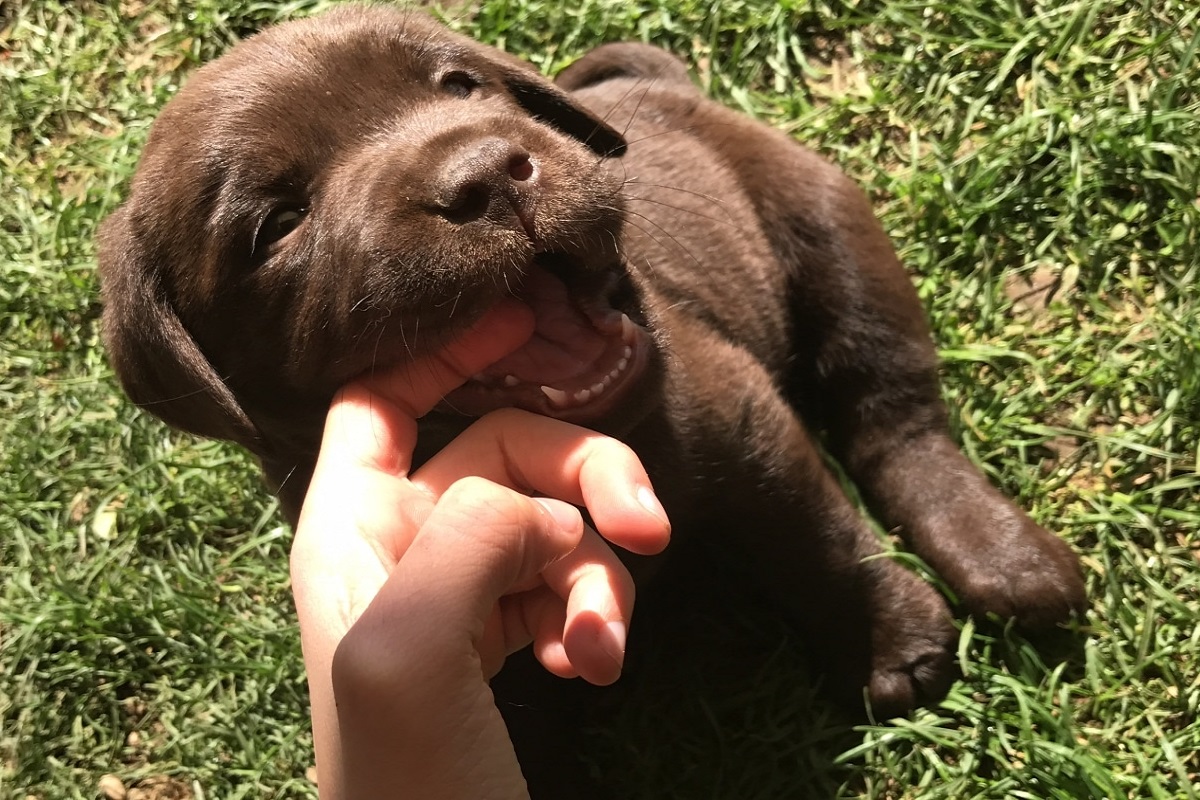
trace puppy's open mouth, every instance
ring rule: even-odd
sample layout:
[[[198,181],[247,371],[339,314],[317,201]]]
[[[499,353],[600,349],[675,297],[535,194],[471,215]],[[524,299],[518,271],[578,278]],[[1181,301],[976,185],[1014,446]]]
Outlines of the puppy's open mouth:
[[[585,423],[611,412],[632,389],[646,369],[653,342],[642,324],[614,306],[624,306],[626,284],[614,274],[595,287],[569,285],[545,266],[533,266],[527,274],[515,296],[533,310],[536,321],[533,336],[521,348],[482,371],[443,399],[440,409],[474,417],[503,407],[516,407],[569,421]]]

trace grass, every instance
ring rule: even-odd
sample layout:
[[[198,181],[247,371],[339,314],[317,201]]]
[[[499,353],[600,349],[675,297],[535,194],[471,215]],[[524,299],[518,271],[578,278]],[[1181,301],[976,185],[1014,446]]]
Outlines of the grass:
[[[1084,556],[1093,608],[1085,625],[1037,643],[985,621],[964,620],[958,654],[964,675],[943,704],[888,724],[853,725],[826,706],[803,665],[801,647],[775,621],[747,616],[713,629],[695,614],[694,647],[656,668],[659,682],[621,709],[617,728],[595,733],[597,765],[623,774],[629,798],[1196,798],[1200,790],[1200,356],[1200,8],[1187,0],[784,0],[485,1],[448,12],[453,24],[553,71],[602,39],[648,39],[686,55],[709,93],[787,130],[836,161],[868,187],[927,304],[940,347],[954,427],[971,458]],[[118,203],[153,115],[194,67],[266,23],[328,5],[307,0],[12,1],[0,12],[0,536],[0,798],[92,798],[106,772],[151,798],[314,797],[305,692],[286,574],[288,535],[245,454],[169,432],[121,399],[99,345],[92,238],[98,221]]]

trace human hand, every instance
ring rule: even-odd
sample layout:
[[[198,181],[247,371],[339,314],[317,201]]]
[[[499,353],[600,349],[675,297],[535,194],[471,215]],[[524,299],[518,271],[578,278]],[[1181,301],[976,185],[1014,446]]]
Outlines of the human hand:
[[[507,738],[484,682],[513,650],[533,641],[538,659],[555,674],[608,684],[618,676],[633,597],[632,583],[617,558],[564,500],[587,507],[599,531],[612,542],[642,554],[665,547],[670,528],[639,462],[627,447],[603,436],[543,417],[510,410],[487,416],[417,471],[409,473],[418,417],[472,374],[519,346],[531,332],[528,310],[506,303],[437,356],[346,387],[331,407],[321,453],[297,531],[292,554],[292,572],[313,706],[314,733],[324,796],[371,796],[371,786],[409,786],[416,797],[486,797],[482,787],[520,779]],[[445,781],[456,775],[469,776],[457,789]],[[416,791],[420,773],[434,782]],[[561,500],[529,498],[534,490]],[[510,796],[498,786],[494,796]]]

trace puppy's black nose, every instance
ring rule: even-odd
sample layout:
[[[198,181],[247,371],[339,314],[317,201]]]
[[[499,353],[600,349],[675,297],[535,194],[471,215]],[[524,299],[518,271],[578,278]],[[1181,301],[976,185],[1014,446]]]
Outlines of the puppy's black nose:
[[[488,137],[459,148],[445,160],[435,179],[432,199],[437,212],[454,222],[465,222],[492,215],[488,212],[502,213],[504,217],[510,217],[515,213],[523,224],[528,193],[536,176],[536,169],[527,151],[518,145],[500,137]],[[503,202],[504,208],[495,208],[497,201]]]

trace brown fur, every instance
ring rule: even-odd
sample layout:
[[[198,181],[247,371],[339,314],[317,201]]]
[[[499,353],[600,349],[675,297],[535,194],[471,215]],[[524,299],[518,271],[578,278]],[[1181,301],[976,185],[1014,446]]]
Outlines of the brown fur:
[[[239,443],[256,453],[294,522],[314,463],[324,411],[335,389],[357,374],[435,349],[508,290],[523,296],[538,273],[586,303],[611,302],[641,325],[644,371],[611,409],[588,405],[556,412],[531,392],[512,402],[618,434],[641,454],[679,534],[698,538],[752,570],[756,581],[814,642],[814,649],[887,715],[942,696],[952,676],[952,630],[944,600],[916,576],[878,554],[880,545],[825,463],[817,432],[879,517],[938,572],[969,612],[1008,615],[1029,626],[1051,626],[1085,605],[1076,556],[993,489],[950,442],[936,379],[936,356],[915,292],[861,191],[833,167],[785,136],[703,98],[677,59],[645,44],[599,47],[549,84],[522,63],[399,10],[350,8],[269,30],[199,71],[156,121],[127,203],[104,224],[100,249],[108,345],[119,377],[134,400],[178,428]],[[422,423],[422,451],[433,452],[471,421],[450,401]],[[269,244],[271,224],[287,225],[287,208],[304,209],[298,228]]]

